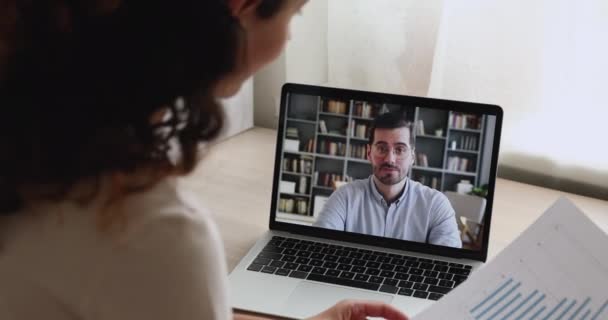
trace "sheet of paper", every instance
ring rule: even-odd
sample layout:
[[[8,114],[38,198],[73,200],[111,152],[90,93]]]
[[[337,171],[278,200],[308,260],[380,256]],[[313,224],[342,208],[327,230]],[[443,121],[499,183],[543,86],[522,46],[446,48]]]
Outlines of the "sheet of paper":
[[[474,274],[466,281],[428,309],[416,316],[413,320],[462,319],[528,320],[535,319],[550,320],[565,319],[603,320],[608,319],[608,236],[567,199],[561,198],[512,243],[490,262]]]

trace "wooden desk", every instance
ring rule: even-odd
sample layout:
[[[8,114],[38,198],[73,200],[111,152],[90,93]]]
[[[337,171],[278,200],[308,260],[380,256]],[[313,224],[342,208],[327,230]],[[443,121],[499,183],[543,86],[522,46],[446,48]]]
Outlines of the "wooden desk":
[[[231,271],[259,237],[263,233],[268,229],[276,137],[276,131],[262,128],[255,128],[215,145],[192,175],[186,181],[201,197],[213,214],[219,226],[227,254],[228,266]],[[608,232],[608,201],[604,201],[524,184],[498,178],[491,230],[489,254],[490,260],[536,219],[556,200],[563,195],[569,198],[606,232]]]

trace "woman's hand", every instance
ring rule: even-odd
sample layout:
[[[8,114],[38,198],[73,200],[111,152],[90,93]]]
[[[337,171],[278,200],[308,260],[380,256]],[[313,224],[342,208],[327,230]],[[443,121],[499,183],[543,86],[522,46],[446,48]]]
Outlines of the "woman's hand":
[[[387,304],[379,302],[348,300],[344,300],[323,312],[309,319],[310,320],[364,320],[368,317],[380,317],[389,320],[409,320],[405,315],[395,308]]]

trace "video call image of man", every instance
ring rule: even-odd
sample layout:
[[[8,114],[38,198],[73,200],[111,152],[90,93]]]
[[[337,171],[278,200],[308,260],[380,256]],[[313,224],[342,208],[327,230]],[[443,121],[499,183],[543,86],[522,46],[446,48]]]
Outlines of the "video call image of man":
[[[313,226],[337,230],[426,243],[457,248],[462,248],[455,212],[446,196],[440,192],[408,178],[408,172],[414,163],[415,155],[411,126],[400,113],[384,113],[376,118],[371,129],[367,152],[367,157],[372,166],[373,173],[368,179],[356,180],[341,187],[331,194]]]

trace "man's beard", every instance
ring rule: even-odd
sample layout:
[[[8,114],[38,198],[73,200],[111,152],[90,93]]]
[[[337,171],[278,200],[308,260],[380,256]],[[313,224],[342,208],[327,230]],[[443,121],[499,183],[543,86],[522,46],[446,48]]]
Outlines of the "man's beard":
[[[394,185],[399,183],[406,178],[406,172],[397,166],[393,166],[388,164],[383,164],[379,166],[374,166],[373,171],[374,169],[374,175],[379,181],[385,185]],[[397,170],[393,173],[394,172],[383,173],[381,172],[383,168],[388,168]]]

